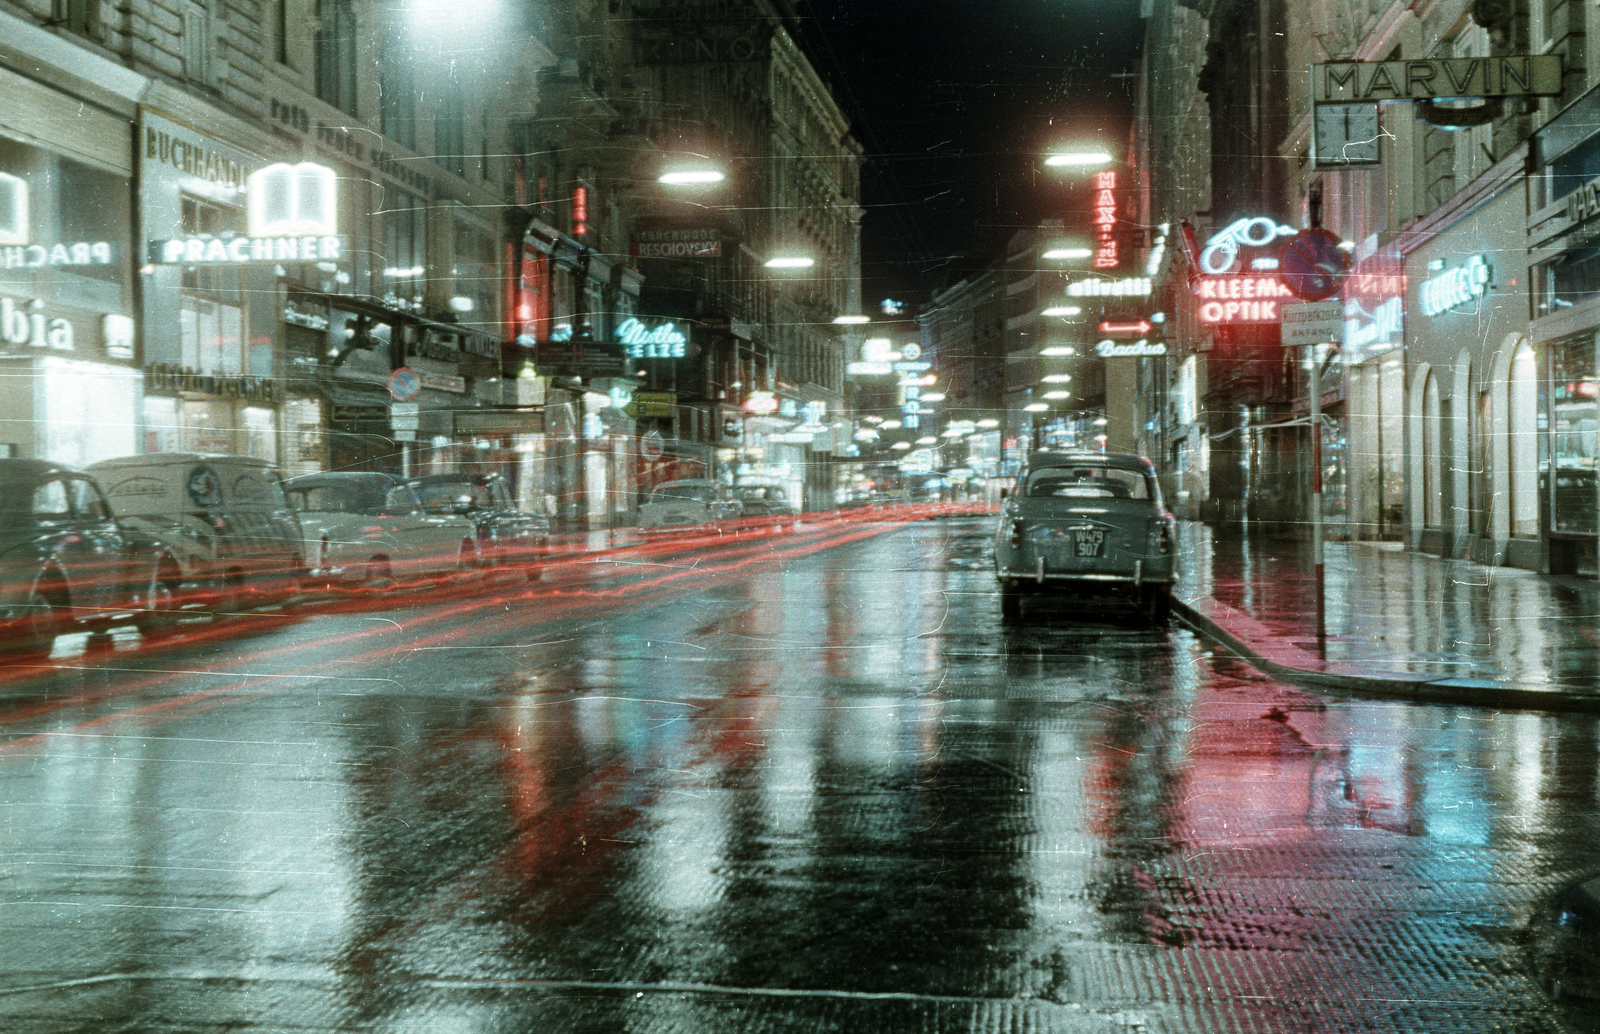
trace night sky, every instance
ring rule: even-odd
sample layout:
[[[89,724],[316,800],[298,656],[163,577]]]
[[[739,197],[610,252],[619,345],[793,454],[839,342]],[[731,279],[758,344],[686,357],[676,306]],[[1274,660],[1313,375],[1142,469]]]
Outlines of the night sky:
[[[1088,233],[1087,199],[1041,162],[1052,144],[1104,142],[1116,156],[1124,153],[1136,80],[1115,74],[1135,71],[1143,32],[1138,0],[798,0],[808,48],[867,151],[863,182],[864,298],[871,307],[887,296],[918,305],[934,291],[966,277],[995,257],[1015,230],[1047,218],[1064,218],[1069,228]]]

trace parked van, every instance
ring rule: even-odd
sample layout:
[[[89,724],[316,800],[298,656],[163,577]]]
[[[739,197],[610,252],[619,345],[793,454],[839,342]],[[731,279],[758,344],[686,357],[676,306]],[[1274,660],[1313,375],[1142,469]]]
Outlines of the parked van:
[[[101,461],[88,467],[100,483],[115,514],[120,520],[165,542],[182,566],[184,603],[227,609],[281,600],[296,594],[307,568],[299,522],[280,485],[280,474],[270,463],[253,457],[189,453],[159,453]]]

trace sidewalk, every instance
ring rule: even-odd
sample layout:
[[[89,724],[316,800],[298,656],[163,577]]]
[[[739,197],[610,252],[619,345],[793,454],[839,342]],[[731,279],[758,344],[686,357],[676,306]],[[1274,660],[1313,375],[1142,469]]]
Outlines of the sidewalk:
[[[1300,685],[1466,705],[1555,710],[1600,710],[1600,581],[1553,577],[1510,568],[1494,568],[1404,551],[1395,543],[1329,542],[1325,548],[1325,643],[1317,643],[1314,580],[1310,542],[1218,537],[1205,525],[1184,521],[1180,535],[1180,580],[1173,593],[1176,616],[1269,674]]]

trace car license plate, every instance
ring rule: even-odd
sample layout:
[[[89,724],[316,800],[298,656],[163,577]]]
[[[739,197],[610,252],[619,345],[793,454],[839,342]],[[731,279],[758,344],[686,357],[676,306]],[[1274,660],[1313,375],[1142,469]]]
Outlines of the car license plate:
[[[1075,556],[1080,558],[1099,557],[1104,554],[1105,531],[1101,529],[1074,529]]]

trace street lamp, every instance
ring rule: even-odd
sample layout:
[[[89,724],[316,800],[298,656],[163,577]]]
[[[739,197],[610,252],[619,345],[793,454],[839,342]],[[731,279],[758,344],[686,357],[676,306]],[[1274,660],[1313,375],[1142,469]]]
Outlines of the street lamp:
[[[863,315],[841,315],[835,317],[832,322],[837,325],[857,325],[866,324],[872,321],[870,317]]]
[[[725,180],[725,174],[720,170],[709,168],[699,168],[667,171],[658,177],[658,183],[670,186],[706,186],[718,184]]]
[[[1045,165],[1052,167],[1084,168],[1109,164],[1114,160],[1113,156],[1103,150],[1093,149],[1062,151],[1049,154],[1045,160]]]
[[[1092,249],[1079,246],[1062,246],[1049,249],[1042,253],[1042,258],[1049,260],[1078,260],[1090,258],[1094,253]]]
[[[767,260],[764,265],[767,269],[789,270],[808,269],[815,265],[815,259],[807,256],[776,256]]]
[[[1053,306],[1042,310],[1041,315],[1048,317],[1067,317],[1079,315],[1083,312],[1079,306]]]

